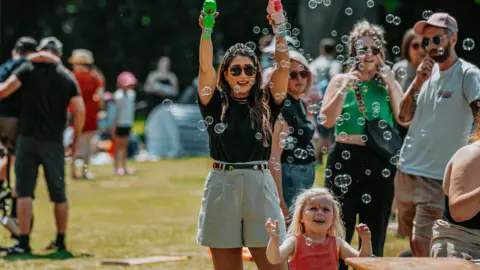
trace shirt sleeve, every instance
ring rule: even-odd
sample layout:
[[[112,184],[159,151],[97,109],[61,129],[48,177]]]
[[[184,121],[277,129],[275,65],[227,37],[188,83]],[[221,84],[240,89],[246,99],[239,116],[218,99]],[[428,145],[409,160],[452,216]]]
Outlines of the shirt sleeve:
[[[19,80],[23,82],[33,70],[34,68],[32,63],[30,62],[23,62],[23,63],[14,70],[13,69],[12,75],[15,75]]]
[[[200,98],[197,90],[197,96],[198,102],[202,116],[204,119],[208,116],[210,116],[217,120],[219,119],[221,114],[222,108],[222,95],[219,89],[217,87],[214,92],[212,97],[208,104],[204,105],[200,103]]]
[[[480,70],[477,68],[469,68],[465,73],[463,83],[463,92],[465,97],[469,104],[476,100],[480,100]]]

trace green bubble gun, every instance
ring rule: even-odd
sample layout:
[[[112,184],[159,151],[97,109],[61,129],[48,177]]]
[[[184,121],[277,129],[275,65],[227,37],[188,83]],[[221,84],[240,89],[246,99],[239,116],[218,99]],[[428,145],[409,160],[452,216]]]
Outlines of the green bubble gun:
[[[204,34],[204,38],[206,39],[210,39],[213,31],[213,27],[215,18],[215,14],[217,9],[216,2],[215,0],[205,0],[203,6],[203,14]]]

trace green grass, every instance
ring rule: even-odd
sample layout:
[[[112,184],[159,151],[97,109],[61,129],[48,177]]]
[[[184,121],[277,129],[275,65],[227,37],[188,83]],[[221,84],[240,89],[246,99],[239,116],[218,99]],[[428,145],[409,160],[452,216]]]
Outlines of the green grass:
[[[48,256],[39,256],[28,260],[0,261],[0,268],[5,269],[97,269],[124,269],[116,266],[101,266],[102,259],[144,257],[172,253],[187,253],[195,255],[188,261],[130,267],[128,269],[213,269],[205,248],[197,245],[195,241],[198,215],[203,188],[204,180],[211,166],[211,161],[208,157],[176,160],[165,160],[154,163],[133,163],[138,175],[119,178],[112,175],[112,170],[110,166],[92,168],[97,178],[93,181],[77,181],[67,180],[67,184],[70,207],[69,230],[67,236],[67,245],[74,258],[61,260],[70,255],[60,254],[56,257]],[[38,182],[34,206],[35,224],[31,240],[35,255],[44,255],[41,250],[55,235],[52,206],[49,202],[44,181],[41,177]],[[385,256],[396,256],[409,246],[406,240],[395,238],[390,231],[385,248]],[[0,230],[0,246],[11,243],[5,230]],[[316,185],[323,185],[323,168],[318,167]],[[244,269],[256,269],[253,263],[246,261]]]

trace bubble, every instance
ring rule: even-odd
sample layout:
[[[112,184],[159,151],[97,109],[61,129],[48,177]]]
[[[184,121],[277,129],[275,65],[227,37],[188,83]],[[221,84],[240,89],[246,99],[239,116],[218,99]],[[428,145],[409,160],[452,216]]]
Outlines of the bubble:
[[[342,141],[343,141],[347,140],[348,136],[346,132],[341,132],[338,134],[338,138]]]
[[[382,119],[382,121],[381,119],[378,123],[378,125],[381,129],[385,129],[387,126],[388,125],[386,121]]]
[[[361,89],[362,93],[367,93],[369,88],[367,87],[369,86],[364,85],[366,86],[362,86]]]
[[[209,125],[211,125],[212,124],[214,119],[212,118],[214,117],[208,116],[205,118],[206,123]]]
[[[363,194],[361,198],[362,202],[366,204],[369,204],[370,203],[372,199],[370,194]]]
[[[395,46],[392,48],[392,52],[397,55],[399,54],[401,50],[399,46]]]
[[[319,114],[316,118],[318,124],[322,125],[326,123],[327,121],[327,116],[324,114]]]
[[[291,135],[294,131],[294,128],[291,126],[289,126],[288,130]],[[291,136],[290,138],[292,138]]]
[[[353,11],[352,8],[349,7],[345,9],[345,14],[349,16],[352,15]]]
[[[272,156],[269,161],[272,163],[276,163],[277,160],[276,157],[274,157]]]
[[[331,34],[334,38],[335,37],[337,36],[337,31],[333,30],[332,29]]]
[[[344,120],[342,116],[338,116],[340,117],[337,117],[336,121],[336,125],[338,126],[342,126],[344,122]]]
[[[262,30],[262,34],[267,35],[269,33],[269,29],[267,28],[263,28]]]
[[[397,26],[401,24],[401,18],[397,16],[396,15],[393,21],[393,23],[396,27]]]
[[[251,78],[249,81],[250,84],[253,85],[257,82],[256,81],[254,78]]]
[[[292,163],[294,160],[294,158],[290,156],[288,158],[287,156],[287,161],[288,163]]]
[[[390,163],[395,166],[397,165],[399,160],[399,156],[397,155],[394,156],[390,158]]]
[[[286,149],[284,148],[288,145],[287,144],[286,140],[281,140],[279,143],[279,147],[283,149]]]
[[[364,119],[366,118],[361,117],[360,116],[357,120],[358,125],[362,126],[365,125],[366,120]]]
[[[361,142],[366,143],[368,140],[368,136],[364,134],[363,133],[360,137]]]
[[[475,41],[471,38],[466,38],[462,43],[462,48],[466,51],[470,51],[474,49],[475,45]]]
[[[308,112],[312,114],[318,114],[320,112],[321,108],[319,105],[315,104],[312,104],[308,106]]]
[[[374,2],[373,0],[368,0],[366,4],[367,4],[367,7],[372,8],[373,8],[375,3]]]
[[[325,176],[326,178],[330,178],[332,175],[332,171],[329,169],[325,169]]]
[[[390,100],[390,96],[386,96],[385,99],[388,103]]]
[[[310,0],[308,3],[309,8],[314,9],[317,7],[317,2],[314,0]]]
[[[379,102],[376,102],[372,103],[372,109],[375,110],[379,110],[380,108],[380,103]]]
[[[348,192],[348,188],[347,187],[343,187],[340,189],[343,194],[347,193]]]
[[[373,117],[376,118],[379,116],[379,111],[377,110],[378,111],[374,111],[372,114]]]
[[[219,123],[215,125],[214,128],[214,132],[218,134],[222,134],[225,130],[226,129],[226,125],[223,123]]]
[[[347,121],[351,118],[351,117],[349,113],[347,111],[345,114],[344,112],[343,119]]]
[[[289,135],[285,132],[281,132],[279,135],[280,139],[283,140],[287,138],[288,136]]]
[[[281,164],[277,162],[278,163],[275,163],[273,168],[275,168],[273,169],[277,171],[281,169]]]
[[[271,90],[274,86],[274,83],[273,82],[270,82],[269,81],[268,86]]]
[[[207,122],[203,120],[201,120],[197,123],[197,127],[200,131],[204,132],[203,131],[207,130],[208,126]]]
[[[366,54],[366,50],[362,49],[358,50],[358,56],[359,58],[363,58],[365,57],[367,53]]]
[[[262,139],[262,134],[259,132],[258,131],[255,135],[255,138],[258,140]]]
[[[328,152],[328,148],[324,146],[324,147],[321,148],[321,152],[324,154],[326,154]]]
[[[422,129],[420,132],[420,134],[423,138],[426,134],[426,131]]]
[[[336,163],[335,166],[336,169],[339,170],[342,168],[342,164],[340,163]]]
[[[331,0],[324,0],[323,2],[324,6],[328,7],[329,6],[331,5]]]
[[[239,88],[241,87],[237,85],[233,87],[235,88],[232,90],[236,93],[240,93],[241,88]]]
[[[315,156],[315,149],[308,149],[308,154],[311,156]]]
[[[360,63],[358,66],[358,69],[361,71],[365,69],[365,64],[364,63]]]
[[[389,13],[386,17],[386,22],[388,23],[392,23],[395,17],[394,15],[390,14]]]
[[[383,169],[382,172],[382,176],[386,178],[388,178],[391,174],[391,173],[389,169]]]
[[[350,159],[351,157],[351,153],[348,151],[346,150],[341,153],[343,154],[341,154],[343,159],[346,160]]]
[[[334,185],[341,188],[350,186],[351,182],[352,184],[352,179],[350,175],[346,174],[339,174],[341,175],[337,175],[334,179]]]
[[[387,76],[390,71],[390,68],[386,66],[382,67],[380,70],[380,74],[383,76]]]
[[[253,29],[253,33],[255,34],[259,34],[261,30],[259,26],[255,26]]]
[[[343,52],[344,48],[343,45],[339,44],[337,44],[336,47],[336,51],[340,53]]]
[[[296,150],[295,148],[294,155],[297,159],[300,159],[302,155],[302,149],[298,148]]]
[[[304,133],[303,129],[300,129],[297,131],[299,135],[303,135]]]
[[[166,106],[166,107],[169,112],[173,107],[173,101],[169,99],[164,99],[166,100],[163,100],[161,104],[165,106]]]
[[[433,13],[434,12],[430,10],[426,10],[424,11],[423,11],[422,15],[423,19],[428,20],[428,19]]]
[[[248,42],[244,45],[246,46],[252,50],[253,51],[255,51],[256,47],[257,47],[255,43],[251,41]]]
[[[345,43],[345,44],[349,42],[349,37],[347,35],[343,35],[341,38],[341,42]]]
[[[206,96],[211,95],[212,91],[212,89],[211,88],[207,86],[208,87],[204,87],[201,91],[201,96]]]
[[[298,36],[300,34],[300,30],[298,28],[294,28],[292,31],[292,35],[294,36]]]
[[[345,57],[342,55],[338,55],[336,58],[338,62],[342,63],[341,64],[345,61]]]
[[[309,247],[313,244],[313,240],[309,237],[305,237],[305,245]]]
[[[445,52],[443,47],[439,47],[441,48],[438,48],[438,53],[439,55],[443,55],[444,53]]]
[[[383,134],[383,138],[388,141],[392,139],[392,133],[389,131],[385,131]]]
[[[366,168],[365,173],[367,176],[371,175],[371,170],[367,169]]]
[[[403,79],[404,78],[406,77],[407,73],[406,69],[404,68],[399,68],[397,71],[397,75],[398,77]]]
[[[291,105],[291,101],[287,99],[284,101],[284,105],[286,106],[290,106]]]

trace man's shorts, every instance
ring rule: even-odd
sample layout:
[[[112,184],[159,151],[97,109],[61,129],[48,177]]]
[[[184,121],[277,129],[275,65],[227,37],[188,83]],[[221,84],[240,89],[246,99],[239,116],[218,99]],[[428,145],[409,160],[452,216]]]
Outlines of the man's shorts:
[[[432,229],[436,220],[443,218],[444,202],[445,196],[443,190],[442,181],[403,173],[398,169],[395,178],[395,201],[398,212],[398,234],[405,236],[419,235],[429,239],[432,239]]]
[[[286,234],[286,228],[283,215],[280,208],[280,201],[276,185],[272,176],[270,170],[236,169],[232,171],[226,171],[219,169],[211,169],[205,184],[199,218],[197,241],[200,245],[212,248],[267,247],[270,238],[265,228],[266,221],[270,218],[279,222],[279,241],[282,242]],[[254,164],[263,163],[259,161],[246,163]]]
[[[14,117],[0,117],[0,141],[3,145],[3,146],[8,148],[8,149],[12,154],[14,151],[18,133],[19,119]]]
[[[64,147],[62,142],[52,142],[40,141],[31,137],[25,137],[20,135],[17,141],[15,165],[16,183],[16,191],[19,198],[26,197],[33,197],[37,179],[39,166],[42,165],[51,201],[55,203],[61,203],[66,201],[65,189],[64,152]]]

